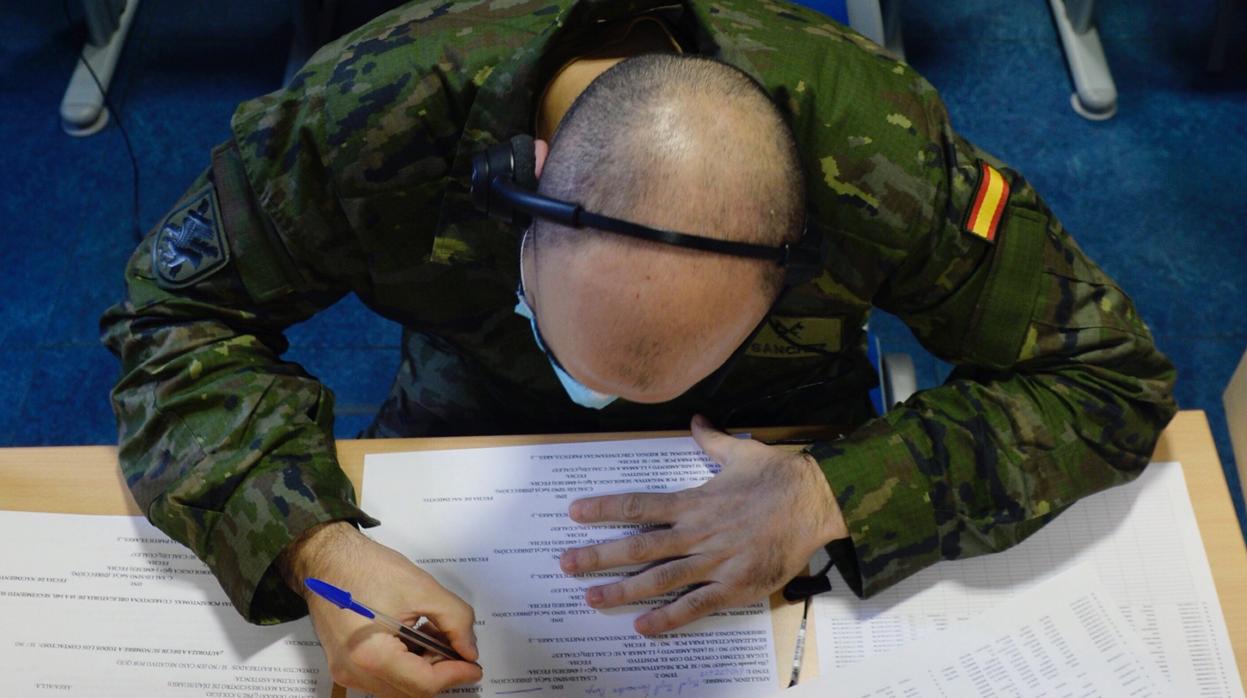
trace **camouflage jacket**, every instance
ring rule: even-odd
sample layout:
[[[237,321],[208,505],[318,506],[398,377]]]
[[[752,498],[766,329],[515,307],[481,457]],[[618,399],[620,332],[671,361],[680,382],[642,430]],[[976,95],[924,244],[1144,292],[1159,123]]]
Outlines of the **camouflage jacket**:
[[[279,552],[309,526],[336,519],[371,525],[334,457],[331,393],[298,366],[282,361],[283,331],[350,293],[406,328],[405,399],[429,419],[410,433],[487,433],[684,428],[695,410],[732,425],[847,423],[859,427],[845,439],[812,446],[845,514],[856,556],[840,561],[841,572],[858,593],[873,593],[936,561],[1001,550],[1025,538],[1081,496],[1130,479],[1141,471],[1172,411],[1173,368],[1157,350],[1128,297],[1085,256],[1022,176],[955,133],[932,85],[858,35],[810,10],[778,1],[510,0],[409,4],[324,47],[287,88],[241,104],[232,120],[232,138],[212,152],[210,167],[137,249],[126,271],[128,297],[103,316],[104,341],[124,365],[112,398],[119,422],[121,467],[138,503],[156,525],[195,551],[212,569],[240,612],[255,623],[278,622],[306,612],[272,567]],[[599,413],[569,403],[523,319],[514,314],[519,230],[476,214],[468,199],[471,154],[516,133],[531,132],[535,100],[552,71],[591,42],[601,23],[645,11],[660,12],[684,46],[733,64],[756,77],[789,115],[803,155],[812,213],[823,227],[824,274],[790,292],[716,392],[701,385],[663,406],[618,402]],[[930,351],[957,366],[950,380],[867,422],[862,325],[872,305],[900,316]]]

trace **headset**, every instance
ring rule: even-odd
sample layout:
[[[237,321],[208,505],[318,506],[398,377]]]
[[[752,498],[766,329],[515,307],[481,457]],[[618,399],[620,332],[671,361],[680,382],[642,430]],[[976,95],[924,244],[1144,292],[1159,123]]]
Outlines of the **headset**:
[[[821,273],[821,236],[815,229],[808,215],[801,238],[794,244],[771,246],[717,239],[649,227],[585,210],[580,204],[547,197],[536,192],[535,159],[535,141],[530,135],[520,134],[473,156],[470,186],[471,200],[476,208],[487,215],[514,224],[524,223],[524,217],[538,218],[575,228],[590,228],[672,246],[732,256],[772,261],[785,269],[784,287],[788,288],[811,281]]]

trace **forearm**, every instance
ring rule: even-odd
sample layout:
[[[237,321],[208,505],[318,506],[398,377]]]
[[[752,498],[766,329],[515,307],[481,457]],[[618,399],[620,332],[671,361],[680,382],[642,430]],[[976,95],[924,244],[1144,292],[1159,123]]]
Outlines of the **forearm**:
[[[344,521],[334,521],[316,525],[306,530],[283,549],[276,561],[276,568],[284,584],[292,591],[306,599],[304,580],[315,574],[313,571],[321,567],[332,557],[342,555],[361,535],[353,525]]]
[[[1082,252],[1025,177],[955,133],[936,91],[919,78],[911,91],[912,103],[898,98],[896,107],[914,127],[891,141],[896,152],[887,181],[889,191],[909,193],[913,199],[880,197],[880,214],[860,225],[872,241],[855,261],[872,304],[901,318],[929,351],[958,367],[944,386],[921,392],[843,440],[811,448],[841,505],[855,555],[842,566],[859,593],[872,594],[936,561],[1000,550],[1025,538],[1080,497],[1130,479],[1146,465],[1157,437],[1175,410],[1171,392],[1175,374],[1125,293]],[[868,188],[875,180],[864,176],[853,185]]]
[[[306,530],[326,521],[348,519],[367,524],[372,521],[355,506],[353,489],[333,458],[331,394],[309,378],[290,374],[290,366],[266,364],[239,347],[247,342],[234,339],[228,344],[212,344],[169,358],[158,354],[129,370],[114,393],[114,404],[121,426],[120,457],[123,474],[141,508],[158,527],[193,550],[212,570],[242,615],[256,622],[274,622],[303,614],[303,608],[269,568],[282,549]]]
[[[332,394],[298,367],[277,358],[285,346],[280,329],[307,316],[332,296],[323,293],[289,296],[272,305],[257,304],[231,265],[185,289],[163,289],[152,275],[153,235],[139,245],[127,271],[128,299],[109,309],[100,321],[105,345],[122,361],[122,376],[112,395],[119,426],[119,456],[123,474],[139,506],[158,527],[193,550],[210,567],[239,611],[250,620],[269,623],[303,614],[302,606],[270,568],[281,549],[306,529],[330,519],[369,521],[355,506],[353,489],[335,461],[332,437]]]
[[[1159,434],[1174,412],[1172,366],[1156,347],[1128,297],[1084,255],[1055,220],[1034,215],[1045,209],[1019,177],[1019,206],[1034,206],[1025,218],[1016,207],[991,256],[962,287],[937,306],[902,313],[927,346],[958,365],[944,386],[921,392],[844,442],[814,450],[843,508],[856,553],[858,593],[871,594],[937,561],[1002,550],[1024,539],[1079,498],[1135,477],[1147,463]],[[1030,281],[995,272],[998,262],[1020,258],[1037,267]]]
[[[860,594],[871,595],[939,560],[961,558],[1002,550],[1023,540],[1079,498],[1134,478],[1146,466],[1159,434],[1176,409],[1169,394],[1173,373],[1166,360],[1147,345],[1136,352],[1133,377],[1095,366],[1071,366],[1042,373],[955,378],[942,387],[926,391],[842,441],[820,444],[812,449],[836,495],[857,557],[840,568],[856,567],[849,582]]]

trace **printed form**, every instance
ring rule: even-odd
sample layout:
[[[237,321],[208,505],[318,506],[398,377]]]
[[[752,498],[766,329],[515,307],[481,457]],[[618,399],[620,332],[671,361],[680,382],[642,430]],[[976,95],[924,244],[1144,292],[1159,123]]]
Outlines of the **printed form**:
[[[266,628],[248,624],[237,613],[208,569],[188,550],[139,517],[29,513],[0,511],[0,529],[9,532],[0,564],[0,693],[10,697],[65,695],[98,698],[157,696],[164,698],[328,698],[333,687],[322,650],[308,619]]]
[[[1104,590],[1093,570],[1083,564],[1037,587],[1032,587],[981,615],[893,651],[830,673],[780,694],[787,697],[890,698],[1065,698],[1163,698],[1176,696],[1165,681],[1157,675],[1141,643]]]
[[[1115,602],[1174,695],[1190,698],[1243,698],[1242,685],[1180,464],[1154,462],[1132,483],[1105,491],[1080,501],[1021,544],[1003,552],[965,560],[940,563],[865,601],[857,598],[833,577],[833,591],[815,598],[814,610],[821,673],[828,674],[907,644],[930,633],[972,618],[1028,588],[1044,589],[1054,576],[1079,564],[1089,565],[1106,591],[1104,599]]]
[[[557,560],[564,549],[634,534],[637,526],[581,526],[567,516],[568,505],[577,498],[599,494],[686,489],[703,483],[719,469],[688,437],[678,438],[524,446],[374,455],[366,456],[362,507],[383,522],[367,534],[402,553],[474,607],[484,678],[479,686],[456,689],[449,693],[489,696],[523,695],[612,696],[762,696],[779,685],[771,617],[765,601],[712,615],[658,639],[642,638],[632,627],[633,620],[645,610],[670,600],[673,596],[602,612],[586,606],[584,589],[624,577],[630,569],[573,577],[562,573]]]

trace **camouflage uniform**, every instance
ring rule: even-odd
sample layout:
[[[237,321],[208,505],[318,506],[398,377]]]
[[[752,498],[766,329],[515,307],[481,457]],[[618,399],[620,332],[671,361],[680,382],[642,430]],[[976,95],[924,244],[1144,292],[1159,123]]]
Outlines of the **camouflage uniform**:
[[[405,328],[402,369],[374,435],[465,434],[683,428],[696,410],[734,426],[827,423],[862,425],[846,439],[811,447],[843,508],[855,552],[840,569],[858,593],[873,593],[933,562],[999,550],[1022,540],[1080,497],[1137,476],[1173,410],[1172,371],[1124,293],[1085,256],[1023,177],[954,133],[936,91],[908,66],[815,12],[775,0],[666,3],[637,0],[445,2],[410,3],[318,51],[290,87],[240,105],[232,121],[232,138],[213,151],[210,167],[134,254],[126,273],[128,297],[103,317],[104,341],[125,365],[113,397],[119,423],[121,467],[136,499],[153,522],[206,560],[243,616],[265,624],[306,612],[272,567],[278,553],[309,526],[336,519],[371,525],[334,458],[331,392],[297,366],[283,361],[283,331],[350,293]],[[714,395],[705,384],[662,406],[617,402],[599,413],[569,402],[522,318],[514,313],[519,231],[476,214],[468,199],[470,156],[491,144],[531,129],[534,101],[552,72],[592,43],[596,25],[645,11],[662,13],[685,46],[731,63],[756,77],[789,114],[805,163],[812,209],[824,231],[825,274],[790,293]],[[920,393],[879,419],[870,420],[862,325],[872,304],[900,316],[933,353],[958,366],[946,385]],[[979,187],[982,162],[995,166],[1012,186],[994,242],[966,231],[966,216]]]

